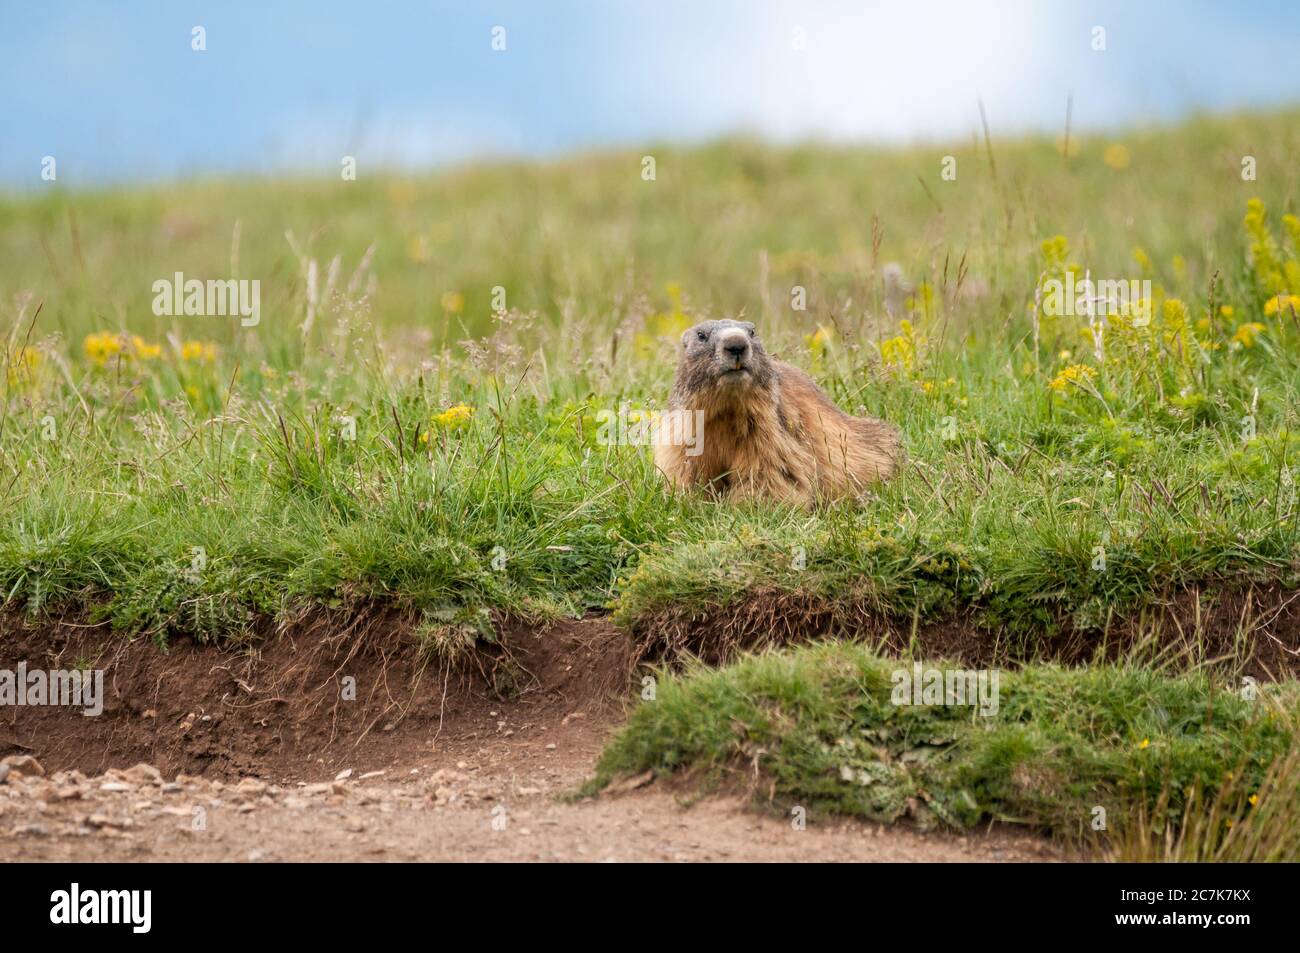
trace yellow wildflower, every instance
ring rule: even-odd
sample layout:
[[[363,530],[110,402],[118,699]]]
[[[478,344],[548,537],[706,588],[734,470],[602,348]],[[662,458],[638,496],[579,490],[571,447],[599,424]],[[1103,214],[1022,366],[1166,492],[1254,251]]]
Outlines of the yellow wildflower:
[[[1250,241],[1249,250],[1250,261],[1257,277],[1267,290],[1275,294],[1282,294],[1285,288],[1284,269],[1279,249],[1267,223],[1267,212],[1261,200],[1253,197],[1247,204],[1247,212],[1243,223]]]
[[[824,325],[818,325],[817,330],[812,334],[805,336],[805,341],[810,347],[815,352],[822,350],[832,339],[834,333],[833,329]]]
[[[141,360],[153,360],[159,358],[162,352],[161,345],[154,344],[150,344],[138,335],[133,335],[131,339],[134,355]]]
[[[1059,235],[1043,240],[1040,245],[1040,252],[1047,271],[1062,271],[1069,255],[1069,246],[1068,239],[1063,235]]]
[[[1145,738],[1139,743],[1138,748],[1141,749],[1147,749],[1150,745],[1150,738]]]
[[[1186,330],[1188,319],[1186,304],[1177,298],[1169,298],[1162,303],[1162,323],[1166,340],[1172,343]]]
[[[7,376],[10,386],[34,380],[35,371],[41,362],[42,358],[39,351],[31,347],[24,346],[16,350],[9,358],[7,362]]]
[[[433,417],[435,424],[445,429],[458,429],[468,423],[474,411],[473,407],[463,404],[458,404]]]
[[[212,342],[202,342],[193,340],[183,342],[181,349],[181,359],[185,361],[193,361],[199,363],[212,363],[216,360],[217,350],[216,344]]]
[[[86,336],[83,343],[83,347],[88,358],[99,366],[103,366],[112,358],[120,353],[122,349],[122,343],[119,336],[109,331],[101,331]]]
[[[22,368],[32,372],[41,363],[42,357],[39,351],[29,346],[24,346],[16,350],[10,357],[8,362],[11,369],[18,369]]]
[[[1071,385],[1082,387],[1085,383],[1089,383],[1096,378],[1096,370],[1089,365],[1079,364],[1072,364],[1063,369],[1048,385],[1051,390],[1058,393],[1064,393]]]
[[[672,307],[667,311],[653,313],[646,318],[643,330],[636,333],[634,337],[634,344],[639,354],[645,357],[649,357],[658,351],[664,340],[676,341],[684,331],[691,326],[692,320],[683,310],[683,290],[679,282],[674,281],[666,283],[665,288]]]
[[[463,294],[457,291],[451,291],[444,293],[441,297],[441,306],[443,310],[457,315],[463,311],[465,302]]]
[[[1276,315],[1279,311],[1294,313],[1300,313],[1300,295],[1290,294],[1278,294],[1264,304],[1264,314],[1268,316]]]
[[[1122,170],[1128,167],[1130,163],[1130,153],[1126,146],[1119,143],[1115,143],[1108,146],[1103,153],[1103,163],[1114,170]]]
[[[1282,216],[1282,222],[1291,244],[1295,248],[1300,249],[1300,218],[1294,215],[1289,213]]]
[[[1247,322],[1238,327],[1232,339],[1233,342],[1247,348],[1253,347],[1257,335],[1262,333],[1266,330],[1266,326],[1260,323],[1254,322]]]
[[[902,334],[881,342],[880,348],[882,361],[885,365],[911,371],[915,364],[917,349],[917,339],[911,322],[907,320],[902,320],[899,327]]]
[[[914,293],[906,298],[904,304],[909,312],[920,312],[924,315],[929,315],[933,311],[935,303],[933,288],[929,282],[923,280]]]
[[[814,333],[804,336],[805,343],[808,345],[813,361],[814,368],[819,371],[823,360],[831,346],[833,337],[833,329],[824,325],[819,325]]]

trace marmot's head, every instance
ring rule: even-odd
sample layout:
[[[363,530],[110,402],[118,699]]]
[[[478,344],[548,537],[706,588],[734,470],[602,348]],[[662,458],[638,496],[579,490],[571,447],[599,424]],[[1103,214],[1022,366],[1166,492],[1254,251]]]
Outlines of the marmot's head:
[[[752,323],[724,319],[705,321],[686,331],[682,336],[677,385],[680,390],[694,394],[709,392],[719,396],[729,393],[740,395],[754,388],[766,389],[771,386],[775,375],[771,360],[764,349]]]

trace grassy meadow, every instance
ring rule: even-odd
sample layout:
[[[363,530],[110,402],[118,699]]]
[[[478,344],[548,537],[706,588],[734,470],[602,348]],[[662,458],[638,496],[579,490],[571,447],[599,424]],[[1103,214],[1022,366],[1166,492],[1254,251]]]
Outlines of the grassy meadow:
[[[1195,606],[1250,585],[1287,593],[1300,583],[1297,512],[1300,267],[1300,112],[1218,117],[1123,135],[973,140],[905,149],[769,145],[743,140],[592,155],[544,164],[486,164],[413,178],[359,168],[357,179],[199,181],[147,188],[48,190],[0,199],[0,324],[5,330],[5,399],[0,431],[0,590],[10,611],[88,610],[128,636],[241,640],[258,621],[314,604],[393,603],[423,614],[434,648],[490,632],[500,612],[537,619],[605,610],[638,639],[685,645],[696,622],[719,627],[743,612],[800,636],[851,635],[876,622],[915,632],[954,618],[1029,657],[1064,630],[1085,648],[1179,594],[1195,593]],[[864,500],[805,510],[666,494],[644,447],[608,440],[602,412],[643,421],[666,403],[678,335],[697,319],[741,315],[756,322],[770,352],[807,369],[846,410],[886,417],[904,431],[908,471]],[[1133,715],[1083,741],[1040,737],[1081,785],[1104,774],[1182,811],[1184,783],[1209,785],[1256,747],[1282,758],[1287,740],[1241,706],[1226,706],[1192,773],[1132,774]],[[937,785],[936,811],[961,820],[998,814],[1059,829],[1077,824],[1085,793],[1055,789],[1060,817],[1006,779],[1039,748],[1007,735],[972,738],[968,754],[988,772]],[[1126,677],[1189,711],[1236,685],[1251,652],[1186,658],[1169,673],[1157,648],[1139,669],[1023,675],[1032,698],[1124,697]],[[155,315],[152,284],[175,275],[260,281],[260,323],[244,328],[237,317]],[[1047,314],[1043,289],[1064,276],[1150,280],[1149,314]],[[690,737],[696,747],[617,754],[618,767],[670,769],[743,757],[740,742],[700,741],[688,719],[653,727],[659,745]],[[860,812],[854,785],[811,785],[825,763],[781,756],[770,763],[788,794],[817,793],[817,805]],[[828,649],[793,649],[783,665],[849,665]],[[1158,746],[1184,730],[1185,718],[1140,728]],[[683,676],[703,693],[725,672]],[[837,682],[825,703],[854,709]],[[827,731],[861,729],[860,711]],[[1275,662],[1262,679],[1295,675]],[[1248,620],[1229,639],[1251,639]]]

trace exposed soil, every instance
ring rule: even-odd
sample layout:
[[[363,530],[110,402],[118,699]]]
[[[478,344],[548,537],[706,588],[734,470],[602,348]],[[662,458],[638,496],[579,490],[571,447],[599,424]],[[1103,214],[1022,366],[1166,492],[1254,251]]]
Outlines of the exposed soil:
[[[1263,681],[1300,677],[1300,591],[1271,584],[1186,589],[1170,594],[1134,615],[1106,620],[1097,628],[1081,628],[1069,617],[1057,619],[1053,635],[1037,634],[1023,640],[978,624],[970,612],[913,626],[911,620],[889,617],[869,600],[846,595],[831,601],[819,594],[789,589],[755,591],[735,606],[704,608],[677,605],[635,621],[632,632],[639,661],[663,661],[690,654],[710,664],[721,664],[743,651],[804,642],[817,637],[859,638],[872,633],[884,651],[897,652],[911,647],[923,657],[951,659],[976,668],[1017,665],[1032,661],[1055,661],[1074,666],[1129,657],[1168,663],[1176,670],[1190,665],[1219,664]]]
[[[29,669],[95,668],[104,671],[104,713],[96,718],[55,706],[0,707],[0,754],[40,751],[44,763],[92,774],[145,762],[170,775],[184,773],[212,778],[329,776],[346,765],[361,771],[382,768],[410,750],[411,738],[436,739],[443,748],[474,744],[496,712],[508,706],[517,717],[509,738],[523,727],[544,726],[575,712],[615,714],[630,672],[630,642],[605,620],[563,621],[541,628],[499,619],[500,642],[452,666],[439,665],[420,650],[412,618],[393,609],[364,607],[352,612],[311,611],[284,622],[248,647],[219,648],[180,638],[163,649],[149,640],[126,640],[108,629],[73,618],[32,624],[18,615],[0,619],[0,667],[13,669],[24,660]]]
[[[392,610],[308,614],[267,633],[253,648],[217,648],[180,640],[165,650],[74,619],[32,625],[16,616],[0,617],[0,668],[72,668],[91,663],[105,672],[105,705],[98,718],[50,705],[0,708],[0,757],[12,756],[0,779],[0,860],[941,860],[1058,860],[1062,851],[1034,836],[1004,832],[959,836],[812,817],[801,831],[787,818],[759,813],[734,796],[692,801],[662,784],[634,778],[597,798],[575,801],[566,798],[588,777],[605,738],[620,723],[633,652],[631,640],[600,618],[536,628],[506,622],[498,649],[450,670],[427,661],[413,639],[411,620]],[[354,700],[343,690],[355,678]]]

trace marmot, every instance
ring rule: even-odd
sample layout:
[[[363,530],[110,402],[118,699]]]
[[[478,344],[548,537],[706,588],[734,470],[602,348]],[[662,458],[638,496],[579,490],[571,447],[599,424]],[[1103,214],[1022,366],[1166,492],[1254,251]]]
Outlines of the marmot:
[[[804,371],[767,355],[752,323],[729,320],[708,320],[686,331],[681,339],[680,360],[667,412],[661,416],[655,438],[655,464],[674,486],[707,486],[724,495],[761,496],[801,503],[853,495],[875,481],[887,479],[897,471],[902,457],[901,435],[895,427],[879,419],[853,417],[841,411]]]

